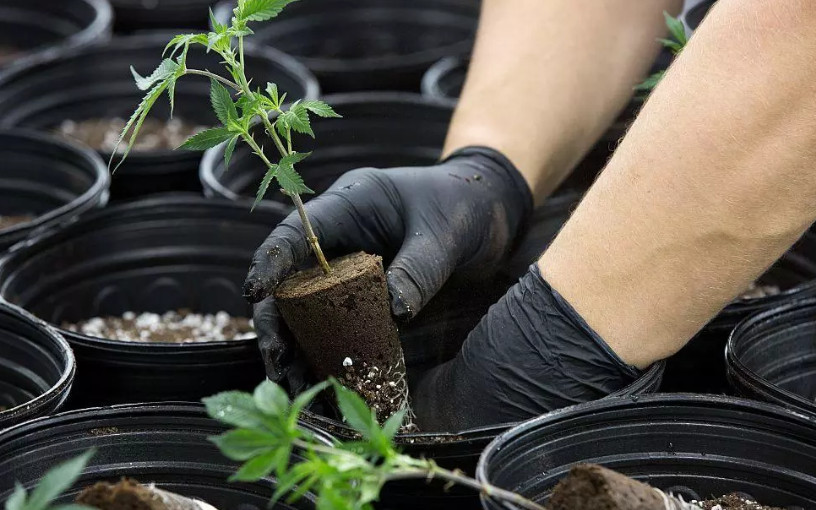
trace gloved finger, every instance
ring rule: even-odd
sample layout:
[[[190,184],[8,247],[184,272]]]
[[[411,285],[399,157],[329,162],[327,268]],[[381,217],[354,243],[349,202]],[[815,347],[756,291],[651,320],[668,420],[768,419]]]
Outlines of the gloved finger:
[[[253,320],[258,342],[259,349],[265,366],[267,377],[274,382],[279,383],[287,376],[293,355],[293,338],[281,316],[272,296],[253,306]]]
[[[445,243],[434,237],[431,233],[418,231],[413,232],[409,229],[403,245],[386,272],[386,279],[391,299],[391,306],[394,316],[403,320],[412,319],[441,288],[453,272],[455,264],[452,254],[448,252]]]

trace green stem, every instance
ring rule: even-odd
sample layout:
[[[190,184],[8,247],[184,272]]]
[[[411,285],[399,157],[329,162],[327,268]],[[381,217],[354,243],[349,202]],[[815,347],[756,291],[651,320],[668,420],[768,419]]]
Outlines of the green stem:
[[[184,74],[189,74],[205,76],[218,81],[236,90],[237,91],[241,91],[241,87],[237,84],[223,77],[205,70],[190,69],[186,69]]]

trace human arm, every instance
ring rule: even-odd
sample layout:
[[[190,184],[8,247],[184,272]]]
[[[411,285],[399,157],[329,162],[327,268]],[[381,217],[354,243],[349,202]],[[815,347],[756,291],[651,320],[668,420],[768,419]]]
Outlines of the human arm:
[[[816,49],[816,5],[805,1],[720,0],[645,106],[605,170],[533,270],[487,314],[454,360],[430,371],[414,393],[422,426],[445,430],[527,418],[566,405],[596,398],[617,390],[648,365],[677,351],[719,310],[746,288],[806,230],[816,217],[816,175],[811,168],[816,158],[816,66],[811,57]]]

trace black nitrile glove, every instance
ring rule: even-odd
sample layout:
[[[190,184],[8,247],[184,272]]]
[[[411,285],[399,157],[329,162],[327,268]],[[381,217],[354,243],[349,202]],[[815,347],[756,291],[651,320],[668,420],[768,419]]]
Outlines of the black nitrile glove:
[[[479,426],[525,420],[555,409],[604,397],[632,382],[640,374],[637,369],[623,363],[597,333],[593,331],[573,308],[540,275],[537,265],[533,265],[527,274],[494,305],[467,338],[456,358],[427,372],[412,392],[412,403],[420,429],[428,431],[457,431]]]
[[[507,158],[492,149],[481,147],[470,147],[458,151],[437,165],[426,167],[409,167],[384,170],[369,168],[350,171],[339,178],[328,191],[308,202],[305,207],[324,251],[331,256],[361,251],[382,255],[385,260],[394,259],[386,271],[392,311],[397,318],[408,319],[415,316],[456,270],[492,271],[508,250],[532,209],[532,196],[524,179]],[[311,255],[299,216],[294,212],[278,226],[256,252],[244,286],[244,295],[253,303],[263,302],[255,307],[255,325],[268,376],[276,381],[283,379],[291,362],[292,352],[286,329],[270,295],[283,279]]]

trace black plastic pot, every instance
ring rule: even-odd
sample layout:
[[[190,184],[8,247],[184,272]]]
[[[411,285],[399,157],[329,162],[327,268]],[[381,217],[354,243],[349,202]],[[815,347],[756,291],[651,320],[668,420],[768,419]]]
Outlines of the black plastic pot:
[[[0,126],[32,128],[52,132],[63,121],[113,117],[128,119],[145,94],[135,86],[129,67],[131,65],[142,74],[149,74],[161,60],[162,51],[171,34],[154,33],[143,35],[113,38],[107,45],[60,52],[0,75]],[[134,152],[117,171],[112,182],[112,198],[121,199],[168,191],[201,191],[197,175],[201,153],[192,151],[156,151],[147,153]],[[292,98],[315,97],[319,94],[316,81],[306,68],[290,57],[271,49],[260,49],[247,52],[247,73],[258,83],[273,81]],[[215,122],[209,98],[210,81],[203,77],[189,76],[180,80],[176,88],[175,116],[195,124],[208,125]],[[198,48],[190,53],[187,64],[190,68],[218,70],[221,57]],[[154,105],[152,117],[166,119],[169,115],[169,101],[164,97]],[[110,153],[101,153],[107,163]]]
[[[700,2],[689,9],[684,15],[684,20],[687,27],[692,31],[697,29],[711,8],[716,2],[716,0],[705,0]]]
[[[416,434],[399,434],[397,440],[404,452],[416,457],[423,457],[433,459],[440,465],[451,469],[458,468],[473,476],[477,461],[483,449],[497,436],[517,424],[508,423],[487,427],[443,434],[428,433]],[[406,482],[393,482],[385,486],[381,495],[382,508],[411,509],[417,508],[430,509],[473,508],[477,505],[478,493],[459,487],[443,490],[442,484],[430,483],[423,481],[410,481]],[[654,365],[634,383],[606,398],[613,398],[619,396],[637,396],[657,391],[663,371],[663,362]],[[343,423],[306,411],[303,416],[304,421],[310,423],[319,429],[343,440],[353,437],[351,430]]]
[[[35,55],[54,51],[61,48],[81,46],[104,41],[109,38],[113,19],[112,9],[106,0],[28,0],[24,2],[19,0],[0,0],[0,68],[18,65]]]
[[[226,480],[240,465],[225,458],[207,438],[224,432],[225,428],[207,417],[202,406],[187,404],[143,404],[83,410],[35,420],[7,430],[0,435],[0,501],[6,501],[17,481],[27,488],[33,487],[50,467],[93,448],[97,451],[72,489],[66,492],[61,501],[72,500],[81,489],[98,481],[116,482],[123,477],[131,477],[143,483],[155,482],[159,487],[202,500],[221,510],[265,510],[275,488],[275,480],[269,479],[255,483],[231,483]],[[314,509],[314,499],[308,493],[304,499],[293,505],[277,504],[274,509]]]
[[[188,31],[206,31],[209,23],[208,14],[211,7],[215,4],[215,0],[109,0],[114,9],[115,17],[114,31],[118,33],[128,33],[143,30],[172,29],[177,30],[184,29]]]
[[[37,417],[49,414],[61,408],[68,396],[74,379],[76,365],[74,356],[66,340],[52,328],[21,309],[0,301],[0,429]]]
[[[755,315],[742,322],[732,333],[726,348],[726,360],[728,379],[735,391],[741,395],[782,405],[797,411],[816,415],[816,315],[816,298],[803,301],[791,302]]]
[[[729,393],[729,386],[726,374],[725,348],[729,335],[741,321],[754,314],[777,307],[788,302],[816,296],[816,231],[811,229],[778,261],[758,280],[760,284],[776,286],[783,290],[780,294],[758,298],[740,299],[730,304],[708,324],[679,352],[667,360],[667,364],[662,391],[676,392],[681,391],[711,393]]]
[[[552,489],[574,464],[582,462],[597,463],[689,499],[701,499],[736,492],[751,496],[762,504],[793,509],[816,508],[816,420],[768,404],[733,398],[685,394],[673,395],[660,394],[638,398],[606,399],[553,412],[520,425],[497,438],[486,448],[479,461],[477,472],[478,479],[518,493],[541,504],[545,503]],[[485,498],[483,508],[505,510],[514,506]]]
[[[17,246],[0,265],[0,296],[57,326],[98,316],[119,315],[125,312],[162,312],[184,308],[205,313],[224,311],[234,316],[251,317],[251,310],[242,296],[241,286],[254,250],[285,215],[282,208],[264,204],[251,213],[249,204],[174,195],[148,199],[103,210],[61,230]],[[196,401],[219,391],[238,389],[252,390],[265,376],[255,340],[182,344],[124,342],[90,337],[61,329],[77,356],[78,372],[72,399],[72,407],[121,403],[178,400]]]
[[[0,173],[0,216],[26,215],[34,216],[34,220],[0,229],[0,255],[8,247],[36,231],[43,230],[71,220],[91,209],[105,205],[108,199],[109,174],[106,166],[99,156],[89,149],[41,133],[19,130],[0,130],[0,158],[3,162],[3,169]]]
[[[271,24],[259,26],[252,40],[254,44],[270,45],[296,57],[307,65],[319,79],[322,90],[327,93],[382,90],[395,90],[419,92],[422,75],[433,63],[443,57],[469,54],[478,21],[480,1],[476,0],[324,0],[293,3]],[[222,23],[230,19],[235,1],[219,3],[215,15]]]

